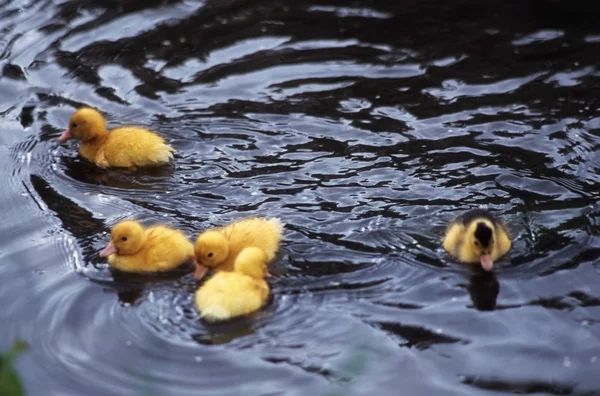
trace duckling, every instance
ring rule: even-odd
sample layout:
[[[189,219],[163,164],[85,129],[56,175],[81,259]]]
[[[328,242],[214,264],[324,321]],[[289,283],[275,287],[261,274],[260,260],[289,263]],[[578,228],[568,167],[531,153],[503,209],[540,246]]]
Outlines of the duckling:
[[[203,319],[211,322],[227,320],[257,311],[265,304],[269,294],[269,287],[264,278],[267,272],[268,255],[261,249],[253,246],[244,248],[237,256],[234,262],[234,272],[220,271],[206,281],[197,291],[195,295],[195,303]]]
[[[167,164],[173,157],[174,149],[165,143],[163,138],[151,131],[138,127],[129,126],[114,129],[108,133],[105,120],[101,113],[95,109],[84,107],[74,112],[69,122],[69,128],[57,139],[61,144],[73,139],[81,140],[80,152],[81,156],[102,168],[113,167],[120,167],[131,168]]]
[[[201,279],[209,268],[215,269],[219,271],[232,271],[236,257],[245,247],[254,246],[260,248],[266,253],[268,263],[272,262],[283,238],[283,225],[277,217],[269,219],[254,217],[241,220],[220,228],[209,230],[199,235],[196,241],[195,248],[197,266],[194,276],[196,280]]]
[[[443,242],[443,246],[446,251],[460,261],[466,263],[479,263],[485,271],[492,271],[494,262],[507,253],[511,247],[511,242],[510,237],[504,225],[492,213],[485,209],[476,209],[468,211],[451,222],[447,229]]]
[[[107,246],[99,253],[100,257],[107,257],[110,265],[114,268],[122,271],[135,272],[150,272],[169,271],[188,261],[194,261],[194,247],[183,232],[161,225],[152,226],[146,229],[139,223],[132,220],[126,220],[118,223],[111,229],[111,239]]]

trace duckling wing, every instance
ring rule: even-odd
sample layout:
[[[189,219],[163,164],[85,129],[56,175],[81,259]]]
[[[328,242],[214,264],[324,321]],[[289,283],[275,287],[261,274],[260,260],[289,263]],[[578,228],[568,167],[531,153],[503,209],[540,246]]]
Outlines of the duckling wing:
[[[497,236],[496,237],[496,254],[494,258],[496,260],[506,254],[510,249],[512,244],[511,241],[510,236],[504,225],[501,222],[496,225],[496,232]]]
[[[142,128],[132,127],[125,127],[116,129],[110,132],[102,150],[98,154],[96,163],[101,155],[110,166],[126,167],[155,165],[168,163],[173,157],[174,149],[165,143],[164,139],[158,135]]]
[[[460,248],[464,241],[465,227],[461,222],[452,222],[448,227],[444,238],[443,245],[444,249],[450,254],[456,257],[460,256]]]
[[[188,240],[183,232],[163,226],[154,226],[147,229],[147,239],[146,243],[147,247],[146,258],[147,265],[156,271],[163,271],[173,269],[186,262],[191,260],[194,256],[192,243]]]

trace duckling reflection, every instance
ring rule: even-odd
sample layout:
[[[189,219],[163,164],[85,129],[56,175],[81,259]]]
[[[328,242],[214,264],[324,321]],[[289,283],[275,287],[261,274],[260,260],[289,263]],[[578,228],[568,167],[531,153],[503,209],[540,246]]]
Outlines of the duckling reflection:
[[[78,158],[70,157],[63,157],[61,161],[64,165],[64,174],[74,179],[92,185],[99,185],[125,189],[142,190],[150,190],[154,188],[157,180],[164,180],[170,177],[172,173],[172,167],[168,166],[157,167],[129,168],[100,168],[87,161],[83,161]]]
[[[185,265],[168,272],[146,273],[136,273],[121,271],[114,268],[110,268],[112,280],[106,284],[110,284],[110,291],[115,291],[120,304],[126,306],[132,306],[137,304],[144,294],[147,285],[160,283],[165,284],[172,284],[176,282],[179,285],[181,281],[192,269],[192,264]]]
[[[139,300],[142,295],[144,289],[145,288],[141,287],[139,288],[125,289],[117,291],[117,297],[121,306],[134,306]]]
[[[473,304],[476,309],[483,311],[488,311],[495,310],[496,307],[497,297],[499,293],[499,283],[494,272],[484,272],[480,270],[475,270],[472,274],[467,288],[469,292]]]
[[[192,335],[192,338],[198,343],[204,345],[210,345],[225,344],[230,342],[235,339],[248,336],[255,333],[252,317],[244,316],[246,317],[240,317],[224,322],[217,322],[213,323],[209,322],[205,322],[206,329],[209,333],[200,333]]]

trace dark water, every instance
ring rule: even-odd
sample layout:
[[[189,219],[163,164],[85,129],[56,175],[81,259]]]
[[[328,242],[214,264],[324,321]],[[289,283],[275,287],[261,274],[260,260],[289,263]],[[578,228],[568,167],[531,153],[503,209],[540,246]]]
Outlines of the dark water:
[[[9,1],[0,4],[0,173],[0,236],[0,350],[21,336],[31,348],[16,364],[29,395],[308,395],[342,394],[469,395],[496,394],[600,394],[600,68],[600,16],[593,1],[272,1]],[[124,217],[171,224],[192,233],[249,215],[279,216],[286,224],[286,241],[272,279],[273,301],[254,317],[211,328],[200,322],[191,298],[196,286],[188,272],[159,278],[114,277],[96,254],[106,244],[109,227]],[[105,111],[112,127],[136,122],[160,132],[179,150],[173,168],[139,173],[100,170],[79,159],[74,145],[58,146],[57,139],[73,109],[86,104]],[[457,265],[439,249],[444,224],[456,214],[485,203],[505,219],[514,237],[514,247],[492,276]]]

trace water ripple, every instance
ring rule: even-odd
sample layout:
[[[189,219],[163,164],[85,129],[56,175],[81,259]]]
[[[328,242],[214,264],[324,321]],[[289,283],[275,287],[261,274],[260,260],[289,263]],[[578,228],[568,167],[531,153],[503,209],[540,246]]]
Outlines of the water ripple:
[[[598,74],[596,20],[586,5],[560,1],[538,6],[497,2],[453,4],[438,2],[409,7],[372,1],[356,6],[304,0],[294,3],[151,1],[107,5],[103,2],[71,0],[60,3],[22,0],[0,4],[0,60],[1,168],[0,277],[10,280],[0,291],[3,346],[19,335],[32,345],[17,367],[29,394],[125,394],[135,392],[201,394],[396,394],[399,386],[415,395],[510,393],[598,394],[598,293],[600,246],[598,188],[600,174],[598,98],[593,88]],[[129,216],[148,223],[165,222],[194,236],[205,229],[250,215],[277,216],[284,220],[286,238],[269,280],[273,294],[264,309],[249,317],[218,325],[203,323],[193,305],[196,287],[188,268],[163,277],[114,274],[98,256],[112,225]],[[111,127],[137,123],[158,132],[178,150],[173,165],[139,172],[99,169],[79,157],[76,144],[58,145],[57,139],[75,108],[85,105],[102,108]],[[457,213],[484,204],[505,220],[515,243],[492,275],[454,262],[439,246],[446,225]]]

